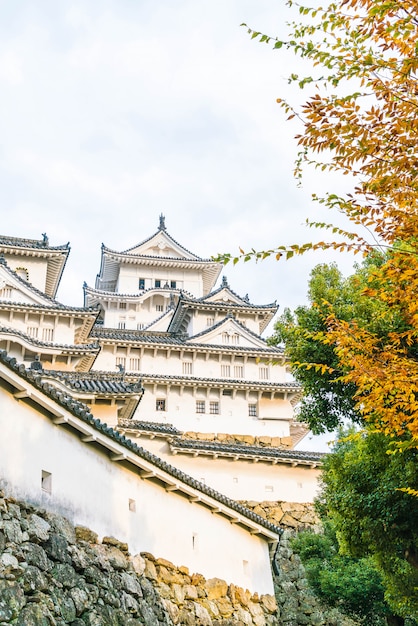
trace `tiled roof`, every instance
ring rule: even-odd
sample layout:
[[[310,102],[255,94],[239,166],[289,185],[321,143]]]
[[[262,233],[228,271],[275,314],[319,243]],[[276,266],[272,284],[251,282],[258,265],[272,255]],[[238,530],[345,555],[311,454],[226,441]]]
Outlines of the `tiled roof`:
[[[307,465],[319,465],[326,454],[315,452],[294,451],[285,449],[241,444],[235,444],[207,441],[183,439],[176,437],[170,441],[170,447],[172,452],[205,453],[218,456],[247,458],[252,459],[257,459],[272,462],[296,463]]]
[[[149,433],[153,433],[164,434],[175,436],[180,436],[181,432],[171,424],[166,424],[155,422],[144,421],[134,420],[119,420],[118,425],[118,430],[129,430],[140,431]]]
[[[261,305],[257,305],[249,302],[248,296],[243,297],[239,295],[234,291],[231,288],[227,281],[226,277],[224,275],[221,285],[215,290],[211,292],[206,296],[197,299],[197,301],[205,303],[208,299],[221,292],[222,290],[227,289],[230,293],[241,301],[241,303],[237,303],[232,301],[220,302],[211,302],[210,304],[228,305],[246,308],[268,309],[273,308],[279,308],[275,300],[272,304]]]
[[[231,319],[246,333],[267,345],[266,341],[262,337],[245,326],[238,320],[232,315],[228,314],[225,318],[221,320],[212,326],[189,338],[193,339],[209,334],[214,330],[220,327],[224,324],[226,320]],[[277,351],[281,353],[284,350],[274,347],[270,347],[273,352]]]
[[[104,339],[120,341],[133,341],[142,343],[183,346],[189,348],[215,349],[224,351],[245,352],[251,351],[263,354],[283,354],[285,350],[281,347],[271,346],[266,345],[266,348],[225,345],[192,343],[188,343],[189,337],[154,331],[119,329],[105,328],[99,325],[95,325],[91,332],[91,337],[99,339]],[[246,327],[242,327],[247,331],[251,333]],[[260,336],[254,335],[258,338]]]
[[[116,299],[137,299],[150,292],[172,292],[176,294],[187,293],[193,300],[193,295],[178,289],[162,287],[158,288],[154,287],[147,288],[149,289],[140,290],[136,293],[121,293],[113,291],[108,291],[91,287],[84,281],[83,287],[84,291],[93,294],[97,294],[100,296],[107,296],[112,297]]]
[[[41,240],[12,237],[0,235],[0,246],[2,245],[16,247],[38,249],[54,251],[66,251],[70,249],[70,245],[69,242],[63,245],[57,246],[50,246],[48,239],[46,236]]]
[[[48,308],[58,309],[71,312],[73,311],[83,313],[91,313],[98,314],[98,309],[90,307],[77,307],[65,305],[59,302],[52,297],[37,288],[31,283],[21,277],[9,267],[4,257],[0,254],[0,265],[3,265],[9,274],[26,289],[39,296],[50,303],[50,307],[43,305],[23,303],[12,301],[7,302],[8,305],[17,306],[25,306],[39,308],[39,309]],[[3,300],[0,305],[4,303]]]
[[[292,391],[299,392],[301,388],[300,384],[296,382],[273,382],[262,380],[234,379],[230,378],[214,378],[208,377],[204,378],[200,377],[169,375],[141,372],[141,375],[143,382],[154,381],[175,381],[187,383],[198,383],[223,385],[224,387],[243,386],[261,387],[262,388],[286,391]]]
[[[65,384],[76,392],[91,393],[98,395],[103,394],[126,395],[137,394],[144,391],[139,377],[134,378],[131,376],[127,377],[123,374],[97,371],[92,371],[84,373],[46,370],[44,376],[55,378],[65,382]]]
[[[59,343],[41,341],[32,337],[21,331],[8,327],[0,326],[0,333],[5,333],[23,338],[34,346],[58,349],[63,351],[70,350],[80,352],[95,352],[100,349],[100,345],[98,343],[84,344],[57,344]]]
[[[217,265],[217,262],[210,259],[206,259],[194,256],[193,254],[193,258],[171,257],[173,256],[153,255],[148,254],[146,255],[132,255],[129,250],[122,252],[111,249],[107,247],[102,244],[102,249],[104,253],[113,254],[119,256],[128,256],[133,257],[137,256],[139,260],[140,259],[150,259],[154,261],[169,261],[173,263],[180,263],[184,264],[189,263],[209,263],[213,265]],[[130,250],[135,248],[138,246],[133,246],[135,247],[130,249]],[[184,251],[189,252],[185,248]]]
[[[200,482],[164,461],[160,458],[141,447],[94,417],[90,412],[87,405],[75,399],[70,395],[64,394],[49,383],[43,382],[40,374],[26,369],[23,364],[18,364],[15,358],[11,358],[5,351],[0,351],[0,361],[6,365],[9,369],[14,371],[23,379],[34,386],[82,421],[87,424],[99,433],[114,441],[134,454],[160,469],[173,478],[178,480],[233,510],[264,528],[277,535],[282,534],[282,529],[254,513],[247,508],[210,487]]]
[[[170,240],[177,246],[183,249],[186,253],[190,254],[196,258],[196,260],[203,260],[192,252],[188,250],[182,245],[173,238],[167,231],[165,225],[165,218],[160,215],[160,224],[158,230],[152,235],[146,239],[125,251],[125,253],[129,253],[130,251],[143,245],[153,239],[158,233],[163,231],[166,237]],[[161,217],[163,217],[162,221]]]

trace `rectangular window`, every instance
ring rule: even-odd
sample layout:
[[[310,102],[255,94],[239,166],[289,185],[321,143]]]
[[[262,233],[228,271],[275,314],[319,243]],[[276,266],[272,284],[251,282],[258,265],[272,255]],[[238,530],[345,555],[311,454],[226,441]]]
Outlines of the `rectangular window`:
[[[217,401],[211,401],[210,404],[210,414],[219,414],[219,402]]]
[[[269,380],[269,368],[265,366],[261,366],[259,369],[259,379],[262,380]]]
[[[196,400],[196,413],[201,413],[199,414],[205,413],[205,401],[198,400],[197,402]]]
[[[183,362],[182,366],[183,374],[184,375],[192,375],[193,371],[193,363],[191,362]]]
[[[138,286],[140,290],[144,290],[145,288],[145,279],[140,277]]]
[[[118,329],[125,329],[126,327],[126,322],[124,321],[119,321],[118,324]]]
[[[49,342],[53,341],[54,333],[54,329],[52,328],[43,328],[42,331],[42,341]]]
[[[231,373],[231,370],[230,365],[221,365],[221,376],[224,377],[230,377]]]
[[[239,345],[239,336],[236,332],[232,337],[232,343],[235,345]]]
[[[161,312],[163,311],[163,305],[159,304],[157,304],[156,307],[156,311]]]
[[[116,367],[121,366],[124,368],[126,367],[126,357],[116,357]]]
[[[51,494],[52,490],[52,475],[51,473],[44,470],[42,470],[41,475],[41,487],[42,491],[47,492],[45,493]]]
[[[126,302],[120,302],[119,305],[119,309],[126,309],[127,307]]]
[[[140,358],[134,357],[136,358],[130,358],[129,363],[130,372],[131,371],[139,371],[140,369]]]
[[[128,503],[129,511],[134,512],[136,512],[136,501],[133,499],[128,499]]]
[[[160,279],[156,279],[154,285],[155,283],[155,287],[157,288],[160,288],[161,286],[161,281]]]
[[[171,280],[170,285],[170,287],[174,289],[176,288],[176,284],[177,284],[175,280]]]
[[[213,326],[215,321],[213,317],[208,317],[206,321],[207,328],[208,327],[209,327]]]
[[[222,391],[222,395],[225,396],[232,396],[232,390],[230,389],[225,389]]]
[[[9,300],[13,299],[12,298],[12,289],[9,287],[4,287],[0,292],[2,298]]]
[[[142,330],[144,328],[144,324],[142,323],[138,323],[137,325],[137,329],[140,330]]]
[[[257,415],[257,404],[249,404],[248,407],[248,415],[252,417],[256,417]]]
[[[244,376],[244,367],[241,365],[235,365],[234,368],[234,377],[237,378],[243,378]]]
[[[39,337],[38,336],[38,327],[27,327],[27,333],[30,337],[35,338]]]
[[[156,410],[159,411],[166,411],[166,400],[164,399],[157,399],[156,402]]]
[[[222,334],[222,342],[225,344],[229,344],[229,333],[225,332],[223,333]]]

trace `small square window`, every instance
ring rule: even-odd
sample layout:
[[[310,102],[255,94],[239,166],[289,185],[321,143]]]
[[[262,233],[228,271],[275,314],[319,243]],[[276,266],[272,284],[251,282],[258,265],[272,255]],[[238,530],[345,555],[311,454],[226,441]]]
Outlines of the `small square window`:
[[[156,288],[160,288],[161,286],[161,281],[160,279],[156,279],[155,282],[155,286]]]
[[[127,307],[126,302],[120,302],[119,305],[119,309],[125,309],[125,311]]]
[[[200,413],[201,414],[205,413],[205,401],[201,401],[200,400],[196,401],[196,413]]]
[[[166,400],[164,399],[157,399],[156,402],[156,410],[159,411],[166,411]]]
[[[232,390],[230,389],[223,389],[222,394],[224,396],[232,396]]]
[[[171,288],[175,289],[176,287],[176,282],[175,280],[171,280],[170,285]]]

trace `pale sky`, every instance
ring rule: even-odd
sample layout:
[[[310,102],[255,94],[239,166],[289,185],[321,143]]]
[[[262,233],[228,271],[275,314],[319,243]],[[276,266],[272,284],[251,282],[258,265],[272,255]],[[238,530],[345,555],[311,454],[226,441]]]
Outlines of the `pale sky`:
[[[283,23],[292,17],[282,0],[91,0],[58,2],[54,0],[0,0],[0,172],[1,234],[39,239],[46,231],[52,246],[70,242],[71,252],[57,298],[67,304],[82,305],[82,281],[93,285],[99,268],[101,243],[115,250],[128,249],[156,232],[160,212],[166,216],[167,231],[182,245],[205,259],[218,252],[237,252],[239,247],[261,249],[325,237],[304,227],[305,218],[336,221],[334,215],[321,213],[310,198],[312,192],[335,191],[340,182],[311,172],[300,190],[291,174],[297,149],[293,136],[299,130],[287,122],[275,98],[290,94],[286,76],[298,67],[296,58],[251,40],[241,22],[273,35],[285,32]],[[277,301],[282,309],[304,303],[309,272],[316,263],[336,260],[347,274],[353,262],[348,256],[319,253],[292,261],[239,264],[224,270],[232,289],[258,305]],[[293,92],[292,100],[303,101],[304,92]]]

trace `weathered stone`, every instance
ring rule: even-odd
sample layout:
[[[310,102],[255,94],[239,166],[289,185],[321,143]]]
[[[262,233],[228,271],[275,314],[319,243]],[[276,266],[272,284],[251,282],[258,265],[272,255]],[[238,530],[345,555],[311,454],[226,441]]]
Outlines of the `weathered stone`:
[[[168,599],[164,599],[163,604],[168,614],[174,625],[180,624],[179,623],[179,610],[178,606]]]
[[[102,544],[105,545],[113,546],[124,552],[128,552],[128,544],[110,536],[104,536],[102,540]]]
[[[11,519],[7,520],[4,520],[3,525],[3,531],[5,535],[7,541],[18,544],[22,543],[23,539],[23,535],[19,521],[16,519]]]
[[[266,594],[261,596],[260,602],[262,606],[267,612],[272,614],[276,612],[278,607],[277,608],[277,603],[275,597],[272,595]]]
[[[66,563],[57,563],[51,571],[51,574],[57,582],[58,581],[64,588],[71,588],[77,586],[79,582],[79,577],[76,573],[74,569],[70,564]]]
[[[76,610],[76,614],[80,615],[91,606],[91,601],[88,593],[86,589],[82,588],[73,588],[69,590],[69,595],[73,601]]]
[[[145,569],[145,560],[139,553],[131,558],[131,562],[133,569],[137,575],[141,575],[144,573]]]
[[[51,527],[47,521],[41,517],[35,514],[31,514],[27,519],[27,530],[30,540],[34,542],[44,542],[48,540]]]
[[[171,588],[172,590],[172,596],[175,602],[180,605],[184,602],[185,597],[185,593],[184,588],[181,584],[173,584]]]
[[[46,518],[50,524],[53,530],[57,533],[64,536],[68,543],[68,544],[72,545],[76,543],[77,539],[76,532],[74,527],[69,520],[62,516],[57,514],[48,512],[46,515]]]
[[[218,599],[217,598],[216,603],[217,607],[219,611],[219,612],[223,618],[227,618],[231,616],[233,612],[233,606],[229,598],[225,597],[222,597]]]
[[[190,599],[194,600],[198,598],[198,594],[197,591],[196,586],[188,584],[184,586],[184,596],[186,599]]]
[[[136,576],[123,572],[121,575],[121,580],[122,588],[129,593],[135,596],[139,597],[143,596],[141,587],[138,580]]]
[[[93,532],[93,531],[83,526],[76,526],[75,528],[75,532],[77,541],[84,541],[92,544],[97,543],[98,539],[98,537],[97,533]]]
[[[56,561],[64,563],[70,563],[71,561],[68,551],[68,544],[67,540],[63,536],[56,533],[50,533],[48,541],[44,542],[44,547],[49,557]]]
[[[30,603],[22,609],[16,622],[15,621],[16,626],[56,626],[55,620],[49,609],[43,603]]]
[[[236,617],[238,625],[239,624],[245,626],[253,626],[253,620],[251,614],[246,610],[240,606],[234,611],[234,617]]]
[[[20,611],[26,603],[23,591],[19,585],[14,581],[7,581],[0,578],[0,622],[8,622],[17,617]]]
[[[25,558],[28,564],[35,565],[40,569],[44,571],[48,571],[52,566],[52,564],[48,557],[46,552],[40,545],[32,543],[26,543],[22,546],[22,550],[25,555]]]
[[[155,565],[151,560],[145,559],[145,568],[144,575],[148,578],[153,580],[157,580],[158,576],[157,575],[157,571]]]
[[[42,591],[48,589],[48,580],[44,573],[37,567],[33,565],[28,565],[24,571],[23,576],[23,588],[26,593],[32,593],[35,591]]]
[[[195,613],[197,621],[198,626],[212,626],[212,621],[206,608],[201,605],[201,604],[194,602]]]
[[[204,588],[207,594],[208,600],[221,598],[226,596],[228,589],[228,585],[224,580],[217,578],[212,578],[205,581]]]
[[[168,569],[162,566],[157,566],[156,571],[157,569],[157,574],[158,580],[170,584],[183,584],[183,576],[179,572],[174,569]]]

